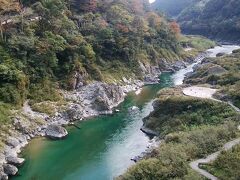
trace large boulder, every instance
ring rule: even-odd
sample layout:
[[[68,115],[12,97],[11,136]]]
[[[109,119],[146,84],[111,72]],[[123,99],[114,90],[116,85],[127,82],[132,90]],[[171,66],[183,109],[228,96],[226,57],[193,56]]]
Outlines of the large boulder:
[[[6,157],[6,160],[8,164],[13,164],[11,165],[19,166],[23,164],[25,160],[23,158],[19,158],[14,156],[10,156]]]
[[[171,65],[172,64],[168,63],[166,59],[159,59],[158,62],[158,66],[160,70],[160,71],[165,72],[163,71],[171,72],[175,72],[175,71]]]
[[[216,57],[220,57],[225,55],[225,53],[221,52],[217,54],[216,53]]]
[[[8,180],[8,177],[5,173],[1,172],[0,173],[0,180]]]
[[[179,70],[187,67],[185,62],[181,61],[176,61],[172,66],[172,68],[176,71],[178,71]]]
[[[93,95],[94,97],[92,103],[91,103],[93,108],[98,111],[108,111],[112,109],[113,107],[117,105],[124,100],[124,93],[121,87],[120,87],[116,85],[110,85],[102,83],[95,85],[96,90],[94,94]]]
[[[6,142],[6,144],[14,148],[15,147],[17,147],[20,143],[18,139],[11,137],[9,137]]]
[[[157,136],[160,135],[156,132],[144,126],[142,126],[140,130],[149,136]]]
[[[225,73],[226,71],[224,68],[218,65],[213,65],[215,66],[209,67],[208,71],[208,75],[217,75]]]
[[[61,126],[59,125],[49,125],[46,129],[46,136],[52,139],[61,139],[67,136],[68,134],[67,130]]]
[[[3,164],[4,173],[8,175],[12,176],[16,175],[18,171],[17,167],[14,166],[9,164]]]

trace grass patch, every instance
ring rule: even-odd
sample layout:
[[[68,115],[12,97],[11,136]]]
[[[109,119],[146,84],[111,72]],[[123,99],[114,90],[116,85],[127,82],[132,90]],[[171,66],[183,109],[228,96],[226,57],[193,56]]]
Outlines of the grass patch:
[[[129,168],[125,174],[117,178],[119,180],[140,180],[144,179],[148,180],[153,179],[163,180],[170,179],[183,179],[185,180],[190,179],[205,179],[199,175],[191,170],[189,166],[190,161],[194,159],[206,156],[207,154],[215,152],[219,148],[225,143],[236,136],[237,132],[236,123],[232,121],[216,126],[204,125],[186,132],[177,132],[169,135],[165,137],[165,141],[144,160]]]
[[[0,102],[0,125],[9,123],[10,122],[11,110],[11,106],[8,104]]]
[[[239,116],[232,108],[225,104],[205,99],[201,99],[189,97],[182,95],[181,88],[168,88],[160,91],[158,95],[159,97],[154,104],[154,110],[144,121],[145,126],[160,133],[160,138],[164,140],[159,147],[146,156],[144,160],[139,162],[134,166],[130,167],[125,174],[117,178],[119,180],[147,180],[156,179],[160,180],[175,179],[181,179],[185,180],[196,179],[205,179],[190,168],[189,163],[194,160],[205,157],[211,153],[215,152],[227,142],[235,138],[240,136],[240,134],[237,128],[239,121]]]
[[[183,47],[190,47],[195,49],[199,51],[204,51],[210,48],[212,48],[217,45],[216,44],[215,42],[202,36],[194,36],[191,35],[187,36],[181,36],[180,43],[181,43]]]
[[[180,90],[173,89],[169,89],[165,89],[159,92],[159,97],[154,103],[154,110],[148,117],[144,119],[144,124],[145,126],[158,132],[163,136],[171,132],[184,131],[188,130],[197,126],[206,124],[211,125],[216,125],[224,122],[228,118],[233,117],[238,115],[229,105],[222,103],[206,99],[202,99],[180,95]]]
[[[29,97],[31,100],[30,104],[34,103],[37,103],[45,101],[59,101],[63,99],[62,95],[60,94],[56,85],[50,81],[46,79],[41,83],[37,84],[33,84],[30,89]]]
[[[40,112],[40,113],[44,113],[50,116],[54,116],[56,112],[56,107],[50,102],[40,102],[42,103],[38,103],[34,104],[31,106],[33,111]]]

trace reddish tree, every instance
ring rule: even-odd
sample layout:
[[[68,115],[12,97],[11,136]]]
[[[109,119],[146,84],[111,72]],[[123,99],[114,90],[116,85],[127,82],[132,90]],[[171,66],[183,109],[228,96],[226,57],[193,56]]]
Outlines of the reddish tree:
[[[172,23],[171,21],[169,25],[171,30],[176,36],[180,36],[179,35],[181,31],[179,24],[177,22],[173,21]]]
[[[126,25],[119,23],[116,25],[116,27],[120,32],[127,33],[129,32],[129,29]]]

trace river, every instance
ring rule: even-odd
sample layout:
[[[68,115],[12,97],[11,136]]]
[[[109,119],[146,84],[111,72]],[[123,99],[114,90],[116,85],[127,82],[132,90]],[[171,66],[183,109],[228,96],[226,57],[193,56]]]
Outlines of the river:
[[[40,138],[32,140],[22,153],[22,155],[26,160],[25,164],[20,169],[18,176],[11,178],[17,180],[76,180],[109,180],[121,174],[130,166],[135,163],[129,159],[140,154],[148,147],[151,139],[139,130],[142,125],[142,119],[148,115],[152,110],[152,103],[158,91],[163,88],[172,86],[182,84],[186,73],[193,71],[194,64],[173,74],[169,73],[164,73],[160,76],[161,84],[150,85],[143,87],[141,93],[137,95],[133,92],[128,94],[124,101],[118,108],[120,111],[111,115],[106,115],[93,118],[87,121],[79,122],[80,130],[74,127],[68,127],[69,135],[66,139],[59,141],[52,141],[45,138]],[[239,46],[219,46],[208,50],[209,56],[213,57],[220,52],[231,53],[232,50],[240,48]],[[130,109],[134,106],[138,107],[138,109]],[[201,61],[199,57],[197,63]]]

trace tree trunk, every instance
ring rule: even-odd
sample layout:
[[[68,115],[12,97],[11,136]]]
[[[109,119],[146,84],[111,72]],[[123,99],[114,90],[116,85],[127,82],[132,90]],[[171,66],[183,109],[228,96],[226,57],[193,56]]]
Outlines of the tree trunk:
[[[0,37],[2,42],[4,38],[3,36],[3,32],[2,23],[0,20]]]

